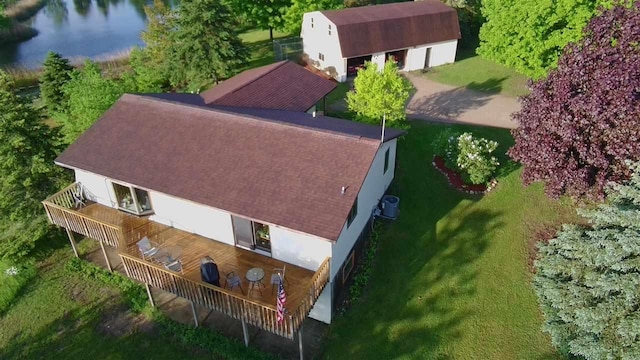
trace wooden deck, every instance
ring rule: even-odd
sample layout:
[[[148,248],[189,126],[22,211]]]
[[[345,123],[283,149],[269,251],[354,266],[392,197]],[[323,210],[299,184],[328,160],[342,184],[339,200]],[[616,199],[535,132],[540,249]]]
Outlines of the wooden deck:
[[[85,202],[84,206],[75,208],[68,196],[78,186],[74,184],[43,202],[51,222],[94,239],[109,246],[117,248],[129,277],[147,284],[176,294],[199,304],[224,313],[285,337],[291,338],[310,310],[328,281],[329,263],[327,258],[316,272],[312,271],[265,256],[154,222],[147,217],[136,216],[92,202]],[[236,287],[232,291],[203,283],[200,278],[200,259],[209,255],[218,265],[221,275],[221,285],[225,285],[224,274],[232,271],[242,279],[242,291]],[[169,252],[183,263],[183,274],[167,270],[158,262],[153,259],[143,260],[136,244],[144,235],[156,243],[162,252]],[[276,322],[276,289],[271,290],[270,279],[274,269],[286,267],[287,314],[285,323]],[[246,277],[247,270],[258,267],[265,271],[262,288],[249,290],[249,282]]]

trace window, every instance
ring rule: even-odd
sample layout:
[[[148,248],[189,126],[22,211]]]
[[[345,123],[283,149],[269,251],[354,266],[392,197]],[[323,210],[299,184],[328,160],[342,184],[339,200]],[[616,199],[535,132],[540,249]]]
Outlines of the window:
[[[314,20],[315,19],[311,18],[311,28],[314,28]]]
[[[329,23],[328,28],[328,35],[331,35],[332,33],[331,25]]]
[[[319,57],[318,55],[319,60],[324,61],[325,59],[324,54],[320,53],[319,52]]]
[[[347,280],[354,267],[355,262],[354,261],[354,256],[355,252],[351,252],[351,253],[347,258],[343,266],[342,277],[342,279],[343,285]]]
[[[385,153],[384,162],[384,169],[383,174],[386,174],[387,171],[389,166],[389,161],[390,149],[387,149]]]
[[[150,199],[147,191],[133,187],[119,184],[117,183],[112,183],[117,203],[119,209],[139,215],[152,212],[152,208],[150,203]]]
[[[356,217],[357,216],[358,204],[358,197],[356,197],[356,198],[350,212],[348,216],[347,223],[347,227],[350,226],[353,221]]]

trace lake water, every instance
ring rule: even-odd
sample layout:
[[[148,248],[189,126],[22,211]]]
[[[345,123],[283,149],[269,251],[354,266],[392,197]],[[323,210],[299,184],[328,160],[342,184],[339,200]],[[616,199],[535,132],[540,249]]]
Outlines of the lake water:
[[[27,23],[39,31],[37,36],[25,42],[0,46],[0,65],[17,65],[27,67],[37,67],[44,59],[47,52],[51,50],[60,53],[65,57],[73,59],[84,57],[106,59],[114,55],[121,54],[136,45],[141,45],[140,32],[145,28],[146,20],[143,6],[153,1],[137,0],[49,0],[47,5],[32,18]]]

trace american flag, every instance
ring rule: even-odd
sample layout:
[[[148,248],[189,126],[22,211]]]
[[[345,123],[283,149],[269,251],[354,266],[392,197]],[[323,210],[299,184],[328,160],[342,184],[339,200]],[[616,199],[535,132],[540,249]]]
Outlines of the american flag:
[[[285,306],[287,299],[287,298],[282,280],[280,283],[278,287],[277,302],[277,322],[280,323],[285,320],[284,319]]]

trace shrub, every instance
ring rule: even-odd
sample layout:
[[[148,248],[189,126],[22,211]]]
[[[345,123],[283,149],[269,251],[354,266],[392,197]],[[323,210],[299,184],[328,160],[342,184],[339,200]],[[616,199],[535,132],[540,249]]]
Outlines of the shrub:
[[[464,133],[458,137],[458,148],[457,164],[462,173],[464,179],[474,184],[482,184],[488,182],[499,164],[498,160],[490,154],[498,148],[497,142],[481,138],[474,138],[471,133]]]
[[[457,169],[458,147],[458,138],[461,134],[448,128],[441,132],[436,138],[433,143],[433,150],[435,155],[442,157],[445,161],[446,166],[452,169]]]
[[[461,174],[465,182],[475,184],[483,184],[488,182],[496,170],[499,163],[496,157],[490,154],[497,149],[498,143],[494,141],[482,138],[477,138],[468,132],[461,134],[448,129],[438,135],[436,139],[433,143],[433,148],[434,154],[443,158],[447,167],[457,171]]]

